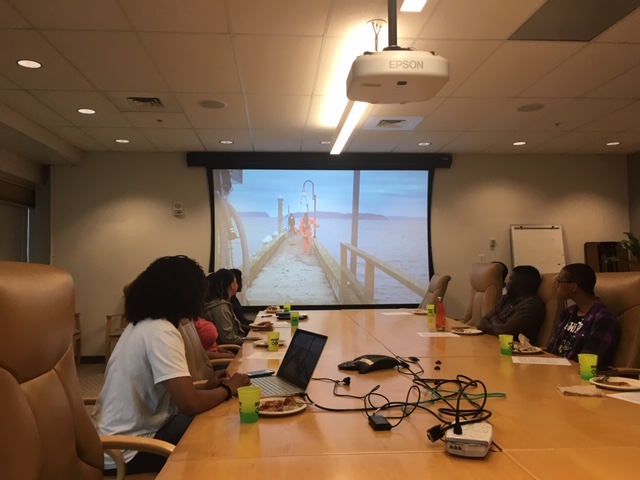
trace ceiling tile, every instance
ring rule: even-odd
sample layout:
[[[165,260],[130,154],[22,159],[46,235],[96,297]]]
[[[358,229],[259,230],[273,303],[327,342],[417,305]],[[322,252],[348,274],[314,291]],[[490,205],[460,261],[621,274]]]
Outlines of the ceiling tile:
[[[479,153],[500,141],[509,133],[505,132],[477,132],[471,131],[469,132],[462,132],[451,141],[444,146],[439,152],[472,153]]]
[[[284,130],[289,128],[302,130],[302,126],[305,124],[309,109],[310,97],[306,96],[284,95],[247,95],[247,105],[248,109],[251,113],[248,120],[253,129],[264,129],[270,126],[276,126]],[[278,121],[274,122],[275,117]]]
[[[253,129],[253,142],[255,151],[274,151],[293,152],[300,151],[301,147],[301,143],[302,133],[301,129]]]
[[[151,59],[138,39],[132,32],[83,32],[49,31],[44,34],[60,52],[72,61],[82,73],[86,77],[98,88],[105,90],[166,90],[167,86],[158,73]]]
[[[233,0],[229,4],[229,14],[232,33],[249,34],[320,36],[324,33],[327,15],[330,10],[330,0],[299,1],[283,0]],[[278,12],[277,16],[274,12]]]
[[[52,109],[48,107],[29,93],[23,90],[0,90],[0,101],[12,109],[24,116],[44,126],[68,126],[72,123],[61,116]]]
[[[253,147],[248,129],[196,129],[198,136],[205,147],[206,151],[252,151]],[[220,140],[231,140],[235,143],[231,145],[225,145],[219,144]]]
[[[605,138],[607,134],[604,132],[565,132],[555,138],[554,138],[547,142],[536,146],[530,149],[529,153],[546,154],[558,153],[563,154],[570,153],[575,147],[575,145],[579,145],[591,143],[595,140]]]
[[[483,150],[483,153],[496,154],[522,154],[527,153],[534,148],[562,135],[564,133],[555,131],[537,132],[529,132],[509,132],[499,138],[497,142]],[[514,142],[520,142],[522,141],[528,142],[524,145],[513,145]]]
[[[449,98],[440,105],[431,116],[427,117],[423,123],[422,128],[432,131],[464,131],[476,125],[502,105],[506,104],[508,100],[504,99],[497,99]]]
[[[496,108],[485,118],[474,127],[475,130],[482,131],[499,131],[508,132],[519,131],[524,129],[531,130],[536,130],[530,127],[542,118],[547,116],[571,102],[570,99],[547,99],[540,98],[530,99],[514,98]],[[519,111],[518,108],[532,104],[537,104],[544,105],[544,108],[535,111],[525,112]],[[553,130],[552,127],[546,130]]]
[[[90,127],[82,127],[82,131],[101,144],[104,151],[143,152],[154,152],[159,150],[145,138],[137,129]],[[131,142],[127,144],[120,144],[115,142],[116,139],[127,139]]]
[[[582,96],[610,81],[619,75],[629,70],[640,63],[640,45],[626,44],[589,44],[539,81],[525,90],[521,95],[526,96],[571,97]]]
[[[510,97],[515,96],[559,65],[577,51],[582,45],[575,43],[533,42],[508,41],[499,47],[479,68],[469,75],[465,82],[453,94],[454,96],[469,97]],[[496,72],[501,72],[497,76]]]
[[[223,0],[120,0],[119,2],[126,15],[136,30],[144,31],[182,33],[190,32],[209,33],[228,33],[228,20]]]
[[[176,97],[176,95],[170,92],[146,91],[105,91],[104,93],[121,112],[148,112],[159,111],[167,113],[182,113],[182,108]],[[162,104],[162,107],[152,106],[137,106],[128,100],[129,97],[134,98],[158,98]]]
[[[626,99],[640,98],[640,65],[622,74],[598,88],[590,92],[587,96],[598,98],[628,98]]]
[[[55,49],[37,32],[25,30],[0,30],[0,64],[3,65],[2,74],[25,89],[64,89],[68,90],[79,89],[87,90],[92,88],[91,84]],[[15,63],[21,59],[35,60],[44,65],[39,69],[28,69],[20,67]]]
[[[273,36],[261,37],[248,35],[236,37],[234,41],[234,46],[237,56],[238,68],[242,75],[244,92],[248,94],[260,93],[277,94],[302,94],[310,95],[313,89],[319,57],[321,39],[314,37],[293,37]]]
[[[98,92],[38,91],[34,91],[33,94],[36,98],[76,126],[126,127],[131,126],[130,122],[115,107],[105,96]],[[97,112],[92,115],[85,115],[76,111],[80,108],[90,108]]]
[[[421,36],[425,38],[458,39],[506,39],[539,8],[544,4],[546,0],[519,0],[515,2],[511,0],[497,0],[489,2],[485,1],[480,2],[464,0],[446,0],[439,3]]]
[[[36,27],[44,29],[71,29],[94,30],[127,30],[129,26],[117,2],[103,1],[69,0],[44,1],[38,0],[20,0],[15,3],[18,10]]]
[[[433,153],[441,151],[448,144],[461,134],[458,132],[435,132],[414,130],[398,144],[394,151],[400,153]],[[431,146],[418,146],[418,142],[430,142]]]
[[[197,129],[210,129],[214,128],[229,129],[237,129],[248,128],[245,106],[244,97],[238,94],[195,94],[181,93],[176,95],[179,102],[184,112],[192,126]],[[225,103],[226,107],[219,109],[210,109],[202,107],[197,103],[203,100],[214,100],[220,102]]]
[[[76,147],[85,151],[100,151],[104,149],[104,146],[99,142],[82,131],[82,129],[78,127],[64,126],[53,126],[48,128],[55,134]]]
[[[535,131],[546,131],[551,130],[568,131],[573,130],[585,124],[619,109],[633,102],[633,100],[603,99],[583,99],[571,100],[559,108],[551,112],[546,112],[545,115],[528,126],[529,129]]]
[[[634,11],[604,32],[593,41],[598,42],[616,42],[627,43],[631,42],[636,43],[640,43],[640,8]]]
[[[592,131],[603,132],[622,131],[638,127],[640,124],[640,101],[637,101],[620,109],[603,116],[593,121],[580,126],[578,129],[582,131]]]
[[[145,46],[151,53],[154,62],[173,91],[178,92],[198,92],[241,93],[238,74],[229,36],[218,34],[140,34]]]
[[[190,123],[185,115],[181,113],[151,112],[125,112],[124,115],[134,127],[165,129],[174,128],[187,129],[191,127]]]
[[[18,12],[15,7],[8,2],[8,0],[0,0],[0,28],[27,28],[31,26]]]
[[[0,76],[0,90],[9,89],[10,89],[14,90],[18,88],[18,86],[7,78],[1,75]]]
[[[174,152],[203,151],[204,147],[195,131],[188,129],[160,128],[140,128],[139,132],[153,144],[159,151],[168,152]]]

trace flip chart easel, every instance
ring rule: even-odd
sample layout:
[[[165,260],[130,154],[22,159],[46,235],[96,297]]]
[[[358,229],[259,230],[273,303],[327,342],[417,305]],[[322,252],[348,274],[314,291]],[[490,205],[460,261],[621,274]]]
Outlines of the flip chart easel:
[[[510,230],[512,262],[513,267],[520,265],[531,265],[535,267],[542,273],[558,273],[565,264],[564,245],[563,240],[562,227],[558,225],[511,225]]]

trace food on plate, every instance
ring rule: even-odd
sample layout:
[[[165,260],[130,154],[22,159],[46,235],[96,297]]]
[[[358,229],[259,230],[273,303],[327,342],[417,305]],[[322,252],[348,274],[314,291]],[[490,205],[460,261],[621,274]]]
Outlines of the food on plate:
[[[271,305],[266,308],[266,312],[269,313],[273,313],[277,312],[281,309],[279,305]]]
[[[613,381],[609,380],[606,378],[601,378],[597,380],[599,384],[612,386],[621,387],[631,387],[631,386],[628,382],[622,381]]]
[[[261,401],[259,407],[259,411],[264,412],[285,412],[290,411],[296,409],[300,407],[302,403],[295,397],[286,397],[282,399],[265,400]]]
[[[260,321],[262,322],[257,322],[253,323],[250,325],[251,329],[256,330],[273,330],[273,323],[270,321]]]

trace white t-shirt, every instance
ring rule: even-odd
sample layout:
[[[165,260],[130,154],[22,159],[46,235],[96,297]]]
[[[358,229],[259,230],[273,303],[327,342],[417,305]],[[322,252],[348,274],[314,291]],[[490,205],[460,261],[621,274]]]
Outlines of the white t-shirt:
[[[152,437],[177,411],[171,400],[168,392],[162,382],[174,378],[190,376],[187,364],[183,339],[177,328],[165,319],[146,319],[134,325],[130,324],[126,327],[113,352],[106,368],[104,385],[96,404],[93,419],[100,434],[109,435],[124,435]],[[126,462],[130,461],[137,452],[131,450],[122,452]],[[115,468],[114,462],[105,455],[105,469]]]

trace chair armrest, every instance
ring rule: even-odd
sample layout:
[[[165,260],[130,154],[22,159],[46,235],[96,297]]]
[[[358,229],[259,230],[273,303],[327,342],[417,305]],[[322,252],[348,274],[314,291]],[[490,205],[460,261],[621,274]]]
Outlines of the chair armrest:
[[[95,405],[97,401],[97,397],[84,397],[83,400],[84,405]]]
[[[160,440],[151,438],[120,435],[100,435],[100,439],[105,453],[113,459],[116,465],[117,473],[116,480],[121,480],[125,478],[126,466],[121,450],[134,450],[140,452],[144,452],[151,453],[167,457],[172,453],[175,447],[173,444]]]
[[[241,348],[239,345],[233,344],[219,344],[218,347],[221,348],[228,350],[234,351],[236,354],[240,349]]]

